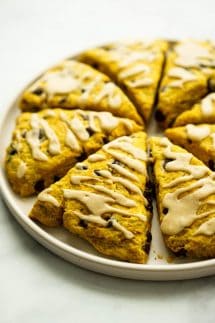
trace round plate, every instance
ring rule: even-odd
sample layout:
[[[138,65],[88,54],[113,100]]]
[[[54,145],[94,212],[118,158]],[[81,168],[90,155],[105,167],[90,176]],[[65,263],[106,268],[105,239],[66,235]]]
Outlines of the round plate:
[[[68,232],[62,228],[46,228],[35,223],[27,216],[36,198],[21,198],[12,191],[8,183],[4,170],[4,164],[5,150],[11,140],[11,136],[15,123],[15,119],[20,112],[17,106],[17,102],[14,102],[5,114],[1,121],[0,129],[0,156],[1,160],[0,179],[0,186],[3,197],[8,207],[13,215],[23,228],[35,239],[51,251],[64,259],[82,267],[101,273],[124,278],[144,280],[174,280],[187,279],[207,276],[215,274],[215,259],[198,261],[185,258],[180,259],[173,256],[165,247],[160,230],[156,212],[154,212],[152,227],[152,234],[153,238],[149,258],[147,264],[133,264],[112,259],[101,255],[94,250],[88,243]],[[156,125],[152,122],[148,133],[156,134]],[[154,204],[154,211],[156,209]]]

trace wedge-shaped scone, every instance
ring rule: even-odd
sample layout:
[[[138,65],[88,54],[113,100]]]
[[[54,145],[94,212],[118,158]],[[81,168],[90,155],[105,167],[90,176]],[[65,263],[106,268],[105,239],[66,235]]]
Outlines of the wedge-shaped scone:
[[[179,114],[188,109],[208,93],[214,89],[214,80],[215,74],[214,70],[215,62],[215,48],[213,44],[207,41],[202,41],[186,40],[188,41],[177,42],[172,44],[172,48],[168,51],[164,74],[159,91],[158,102],[156,113],[156,118],[164,128],[171,125]]]
[[[215,123],[215,93],[210,93],[197,103],[190,109],[181,113],[176,119],[173,125],[175,127],[186,125],[190,123],[192,124],[196,124],[211,123],[211,124]]]
[[[91,155],[88,159],[72,168],[64,178],[52,185],[47,191],[43,191],[39,196],[30,214],[31,218],[39,221],[47,225],[52,226],[60,224],[63,216],[63,225],[70,231],[80,236],[90,242],[97,250],[106,255],[131,262],[144,263],[147,258],[151,237],[150,233],[152,205],[150,188],[146,171],[146,164],[147,160],[146,149],[146,135],[142,131],[129,137],[125,136],[117,139],[106,145],[95,154]]]
[[[166,41],[160,40],[149,42],[121,42],[109,44],[99,47],[90,49],[80,54],[77,58],[81,61],[90,65],[106,74],[122,88],[137,108],[139,112],[144,118],[147,121],[150,117],[155,100],[158,84],[160,79],[164,61],[165,52],[168,46]]]
[[[47,108],[81,109],[86,110],[105,111],[113,113],[113,115],[132,119],[139,123],[142,123],[142,119],[138,114],[135,107],[123,92],[105,75],[85,64],[70,60],[67,60],[62,62],[58,65],[52,68],[47,71],[25,90],[20,99],[20,108],[24,111],[35,111]]]
[[[198,125],[188,124],[187,126],[181,127],[170,128],[165,131],[166,136],[170,139],[173,143],[183,147],[193,154],[207,165],[211,170],[215,171],[215,125],[211,125],[207,124]]]
[[[18,117],[11,143],[7,150],[6,161],[6,172],[10,183],[14,191],[22,196],[28,196],[42,190],[58,179],[65,175],[68,170],[78,161],[85,159],[88,155],[94,152],[103,146],[103,144],[123,135],[128,135],[143,128],[130,119],[114,117],[111,113],[105,112],[86,111],[80,110],[47,109],[36,113],[23,113]]]
[[[150,141],[151,149],[154,160],[154,172],[156,187],[157,205],[161,226],[161,230],[163,234],[166,245],[177,255],[186,255],[194,257],[215,257],[215,174],[199,160],[182,148],[173,144],[166,138],[152,137]]]

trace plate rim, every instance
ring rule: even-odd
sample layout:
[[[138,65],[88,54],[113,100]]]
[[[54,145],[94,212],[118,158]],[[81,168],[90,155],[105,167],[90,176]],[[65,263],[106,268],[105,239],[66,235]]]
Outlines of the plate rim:
[[[174,264],[169,263],[165,264],[140,264],[130,263],[123,261],[105,258],[94,255],[78,249],[77,248],[67,244],[54,237],[43,229],[29,218],[25,213],[25,215],[13,204],[13,198],[8,185],[4,168],[4,163],[1,159],[0,178],[0,192],[10,212],[17,221],[24,229],[29,234],[41,244],[59,256],[84,268],[114,276],[118,276],[120,275],[110,273],[97,269],[89,268],[89,266],[71,260],[57,252],[55,249],[59,251],[78,258],[81,260],[89,262],[99,266],[105,266],[108,268],[114,268],[120,270],[126,270],[138,272],[142,272],[142,277],[137,279],[149,279],[144,277],[144,273],[148,274],[153,273],[157,274],[161,273],[165,274],[175,272],[180,273],[194,271],[199,271],[209,269],[214,271],[212,272],[201,275],[193,276],[193,278],[196,277],[215,275],[215,258],[213,259],[200,260],[195,262]],[[16,104],[23,90],[37,78],[35,77],[26,85],[12,101],[3,112],[0,119],[0,135],[1,133],[4,122],[9,116],[12,110],[18,108]],[[136,279],[131,275],[122,275],[121,277]],[[169,280],[167,279],[161,279],[154,277],[153,280]],[[176,278],[174,279],[185,279],[186,277]],[[51,248],[52,245],[55,248]]]

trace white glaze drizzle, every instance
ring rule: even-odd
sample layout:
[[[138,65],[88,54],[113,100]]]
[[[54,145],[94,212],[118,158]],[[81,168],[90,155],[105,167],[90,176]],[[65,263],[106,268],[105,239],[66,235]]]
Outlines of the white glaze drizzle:
[[[111,163],[109,165],[112,169],[116,170],[119,174],[126,177],[131,180],[138,181],[139,181],[138,177],[127,169],[126,169],[122,166],[117,164]]]
[[[94,154],[88,157],[88,161],[90,162],[94,162],[103,161],[107,158],[103,155],[98,153],[97,153],[95,154]]]
[[[76,151],[81,151],[82,148],[81,147],[78,141],[73,132],[69,129],[66,130],[65,144],[72,149]]]
[[[76,185],[80,185],[81,183],[81,182],[85,181],[94,180],[100,181],[100,179],[98,179],[92,176],[80,175],[72,175],[70,179],[71,183]]]
[[[130,207],[135,207],[136,205],[135,201],[132,200],[126,197],[122,194],[114,191],[105,187],[100,185],[96,185],[86,184],[86,186],[93,188],[98,191],[106,194],[107,195],[108,195],[114,199],[116,203],[118,203],[120,205]]]
[[[52,189],[48,188],[44,190],[38,195],[37,199],[40,201],[45,202],[46,202],[50,203],[57,207],[60,207],[60,204],[56,198],[50,194],[48,194],[52,191],[50,190]]]
[[[45,82],[45,86],[47,91],[50,95],[58,93],[65,94],[73,91],[78,89],[77,88],[81,85],[80,84],[79,80],[75,78],[73,74],[67,69],[65,68],[59,71],[49,72],[45,74],[42,80]]]
[[[111,219],[107,221],[100,217],[101,216],[91,215],[93,214],[88,215],[84,215],[76,211],[72,212],[81,219],[85,221],[94,223],[99,224],[105,227],[110,223],[111,223],[113,227],[119,231],[121,231],[127,239],[132,239],[134,236],[132,232],[128,230],[123,226],[115,219],[112,216]]]
[[[204,203],[209,204],[213,203],[201,201],[215,193],[215,182],[214,173],[210,174],[208,168],[203,165],[201,166],[190,164],[191,160],[194,157],[188,153],[172,152],[172,145],[167,138],[161,138],[161,145],[165,147],[163,154],[165,158],[169,158],[174,160],[166,163],[165,170],[168,171],[183,171],[189,174],[175,179],[163,187],[171,187],[189,180],[195,179],[196,181],[188,186],[176,189],[174,192],[167,193],[164,197],[162,203],[163,207],[168,209],[167,213],[163,218],[161,225],[161,229],[164,234],[170,235],[177,234],[185,228],[190,226],[194,221],[215,212],[211,210],[210,211],[198,214]],[[206,175],[209,175],[203,179],[202,177]]]
[[[128,230],[123,226],[115,219],[112,216],[111,221],[111,223],[114,228],[122,232],[126,238],[127,239],[131,239],[135,236],[134,235],[131,231]]]
[[[89,134],[86,129],[84,124],[83,123],[82,119],[81,119],[76,116],[74,116],[71,121],[68,121],[67,124],[68,124],[70,128],[78,138],[79,140],[83,141],[87,141],[89,138]]]
[[[128,44],[118,43],[113,48],[108,51],[111,56],[112,61],[117,62],[120,69],[119,76],[118,76],[120,80],[125,80],[128,86],[135,88],[148,86],[153,83],[152,79],[147,77],[143,77],[139,78],[140,74],[151,71],[151,67],[143,63],[146,61],[151,63],[155,59],[156,55],[152,50],[146,50],[146,47],[139,47],[140,50],[129,47],[133,44]],[[133,77],[133,80],[131,81],[126,80],[129,77]]]
[[[202,100],[201,105],[201,111],[203,115],[203,116],[208,117],[212,115],[213,115],[214,110],[213,106],[213,102],[215,105],[215,93],[212,93],[208,95]]]
[[[20,161],[19,165],[17,169],[17,174],[16,172],[17,178],[21,179],[19,178],[23,178],[27,170],[27,166],[25,162],[24,161]]]
[[[119,78],[121,79],[125,79],[129,77],[132,77],[138,74],[150,71],[150,70],[149,66],[148,66],[144,64],[139,64],[134,66],[133,66],[124,70],[119,73]]]
[[[210,65],[210,60],[213,64],[214,62],[214,55],[211,54],[208,48],[207,48],[200,43],[194,41],[188,40],[190,41],[185,41],[179,44],[175,47],[175,49],[177,56],[175,63],[180,66],[187,67],[199,67],[200,64],[203,64]]]
[[[120,105],[122,101],[121,96],[117,93],[113,93],[116,92],[116,86],[111,82],[108,83],[104,83],[104,85],[100,92],[99,92],[95,98],[95,103],[97,103],[103,99],[107,97],[108,101],[108,102],[112,108],[118,108]]]
[[[48,95],[51,96],[58,93],[63,94],[79,92],[77,99],[82,103],[86,103],[88,100],[90,95],[93,95],[95,100],[94,102],[97,103],[106,98],[107,98],[109,104],[112,108],[116,108],[120,106],[121,102],[121,93],[117,91],[117,87],[111,81],[105,84],[102,78],[102,74],[98,75],[99,72],[88,71],[82,70],[84,66],[86,70],[86,66],[81,63],[70,60],[63,62],[61,66],[59,66],[59,70],[49,71],[43,75],[43,77],[33,84],[30,90],[33,91],[41,84],[44,85]],[[83,94],[81,91],[84,89]]]
[[[179,67],[173,67],[175,68],[171,68],[168,73],[168,76],[176,78],[178,78],[178,80],[173,81],[167,86],[174,87],[182,87],[184,83],[196,80],[197,79],[196,75],[191,72]]]
[[[175,180],[168,184],[164,186],[167,187],[171,187],[181,182],[189,180],[193,178],[196,179],[200,178],[206,174],[208,173],[208,169],[206,166],[202,165],[194,165],[190,164],[191,160],[193,157],[193,155],[189,153],[183,152],[185,153],[179,152],[174,152],[171,150],[172,146],[171,142],[166,138],[162,138],[161,141],[161,145],[165,147],[164,151],[163,152],[164,157],[169,159],[173,159],[173,160],[166,163],[165,168],[166,171],[181,171],[189,174],[191,176],[185,176]]]
[[[199,228],[198,228],[194,234],[195,235],[201,235],[201,234],[203,235],[210,236],[214,234],[215,234],[215,218],[212,218],[201,224]]]
[[[149,86],[153,84],[153,82],[151,78],[146,77],[142,79],[139,79],[131,81],[127,81],[127,83],[128,83],[130,87],[135,88],[144,87]]]
[[[211,131],[210,132],[210,127],[206,125],[197,126],[190,124],[189,124],[185,126],[187,134],[188,139],[190,139],[196,141],[200,141],[205,138],[208,137]]]
[[[130,154],[135,158],[145,161],[147,161],[147,156],[145,152],[143,150],[136,147],[132,144],[132,141],[130,137],[123,136],[125,137],[120,137],[120,138],[113,141],[105,145],[105,148],[109,149],[110,148],[118,149]]]
[[[107,226],[108,222],[101,217],[102,216],[92,215],[94,214],[85,215],[77,211],[73,211],[73,214],[77,216],[81,219],[85,221],[94,223],[99,224],[103,226]]]
[[[116,183],[118,182],[119,183],[132,192],[137,194],[143,197],[141,189],[136,185],[132,183],[132,182],[128,180],[117,176],[113,176],[111,172],[107,170],[99,170],[99,175],[103,177],[111,180],[111,182]]]
[[[50,109],[46,109],[43,113],[43,117],[56,117],[57,116],[55,111],[54,111]]]
[[[214,210],[199,214],[198,212],[201,206],[207,202],[202,202],[202,200],[215,193],[215,187],[214,174],[213,174],[205,178],[200,179],[194,183],[186,187],[177,189],[174,193],[167,193],[164,197],[163,202],[163,206],[168,209],[168,213],[164,217],[161,224],[161,229],[164,234],[170,235],[177,234],[185,228],[190,226],[196,220],[204,217],[214,213]],[[185,195],[182,193],[188,193]]]
[[[26,140],[29,145],[31,149],[33,158],[37,160],[43,161],[47,161],[48,160],[48,156],[40,150],[40,146],[39,133],[40,132],[39,129],[33,129],[29,131],[28,131],[26,135]]]
[[[138,172],[143,173],[141,174],[146,174],[146,168],[145,164],[144,164],[140,161],[133,158],[131,158],[120,152],[111,150],[107,148],[104,145],[103,150],[105,151],[118,160],[129,167],[130,168],[135,170]]]
[[[32,114],[30,122],[32,129],[26,133],[26,140],[28,143],[32,151],[33,158],[39,160],[46,161],[49,157],[40,150],[40,145],[41,143],[39,139],[39,133],[41,128],[44,130],[45,134],[49,141],[48,150],[51,155],[55,155],[60,153],[61,151],[60,143],[58,138],[55,133],[49,125],[47,121],[41,118],[36,114]]]
[[[139,214],[131,213],[125,210],[110,206],[109,204],[113,204],[117,201],[113,198],[106,196],[87,191],[81,190],[64,189],[63,192],[65,198],[69,199],[73,199],[77,200],[86,206],[90,213],[94,215],[101,216],[107,213],[112,213],[114,212],[122,215],[138,217],[140,220],[145,221],[146,219],[145,215]]]

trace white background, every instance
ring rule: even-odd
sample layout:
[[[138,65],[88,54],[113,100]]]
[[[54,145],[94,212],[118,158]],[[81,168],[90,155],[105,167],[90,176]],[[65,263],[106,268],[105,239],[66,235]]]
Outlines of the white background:
[[[152,322],[211,323],[215,321],[214,307],[215,303],[215,277],[179,282],[136,282],[111,278],[89,272],[69,264],[53,255],[39,245],[21,229],[9,213],[0,199],[0,323],[31,323],[84,322],[103,323]],[[187,37],[215,39],[215,0],[144,1],[139,0],[93,0],[89,1],[63,0],[19,0],[0,0],[0,111],[3,111],[25,84],[46,67],[73,53],[93,45],[119,39],[160,37],[175,38]]]

